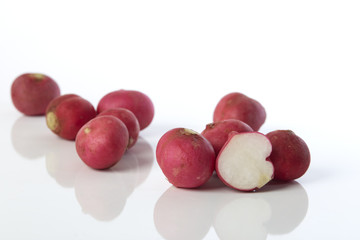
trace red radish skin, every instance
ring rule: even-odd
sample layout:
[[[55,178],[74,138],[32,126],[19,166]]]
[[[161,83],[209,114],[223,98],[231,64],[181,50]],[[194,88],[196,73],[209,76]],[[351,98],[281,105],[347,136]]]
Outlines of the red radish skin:
[[[136,117],[131,111],[124,108],[111,108],[113,109],[108,109],[103,111],[99,114],[97,115],[100,116],[109,115],[117,117],[120,120],[125,124],[128,130],[129,134],[129,142],[127,148],[129,149],[134,146],[137,141],[139,134],[140,130],[140,126],[138,121]]]
[[[274,168],[268,157],[272,151],[272,147],[270,142],[264,134],[257,132],[243,132],[241,133],[233,132],[229,134],[229,139],[224,145],[217,157],[216,162],[216,173],[220,180],[226,185],[237,190],[249,192],[257,190],[261,188],[271,180],[273,179],[274,172]]]
[[[86,123],[90,120],[96,117],[96,112],[93,106],[90,102],[79,96],[74,94],[66,94],[52,100],[49,104],[46,111],[46,122],[49,129],[54,133],[60,137],[69,140],[75,140],[76,135],[80,128]]]
[[[123,90],[119,90],[111,92],[102,97],[99,102],[97,108],[97,112],[100,113],[106,109],[115,108],[125,108],[129,110],[134,113],[138,120],[140,126],[140,130],[142,130],[149,126],[152,121],[154,117],[154,106],[151,100],[148,96],[141,92],[133,90],[125,90],[121,89]]]
[[[192,130],[184,128],[175,128],[165,133],[160,139],[157,145],[156,152],[156,156],[158,164],[170,183],[179,188],[195,188],[199,187],[209,180],[213,173],[215,168],[215,152],[210,142],[200,134]]]
[[[75,97],[81,97],[75,94],[65,94],[60,96],[59,96],[55,98],[47,105],[46,112],[51,111],[52,111],[63,101],[70,98]]]
[[[11,95],[12,101],[16,109],[25,115],[31,116],[38,115],[44,115],[46,111],[46,108],[50,101],[60,95],[60,89],[57,83],[53,79],[46,75],[38,73],[26,73],[17,77],[12,84],[11,89]]]
[[[215,108],[213,117],[213,121],[216,122],[227,119],[237,119],[242,121],[248,124],[254,131],[258,131],[265,121],[266,117],[266,113],[264,107],[257,101],[241,93],[234,92],[224,96],[218,103]]]
[[[305,141],[298,136],[291,130],[274,130],[276,131],[268,132],[267,136],[272,144],[273,150],[270,156],[270,159],[273,163],[275,169],[274,180],[289,181],[302,177],[308,169],[310,165],[311,158],[309,149]]]
[[[123,122],[114,116],[99,116],[86,123],[79,131],[75,139],[76,150],[79,156],[85,164],[92,168],[101,170],[110,168],[120,161],[127,147],[129,137],[127,128]]]
[[[228,120],[224,120],[217,122],[211,123],[206,125],[206,127],[201,133],[212,145],[215,151],[215,152],[217,156],[222,147],[228,139],[228,137],[229,133],[234,131],[239,132],[250,132],[254,130],[250,127],[250,126],[243,122],[239,120],[235,119],[226,119]]]

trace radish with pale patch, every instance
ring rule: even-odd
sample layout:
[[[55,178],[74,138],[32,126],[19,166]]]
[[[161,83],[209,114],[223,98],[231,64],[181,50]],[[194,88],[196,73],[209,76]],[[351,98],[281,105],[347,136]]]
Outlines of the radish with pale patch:
[[[75,94],[66,94],[53,99],[48,105],[46,109],[46,123],[49,129],[55,134],[62,138],[69,140],[74,140],[80,128],[86,123],[90,120],[96,117],[96,112],[93,106],[90,102],[83,98]]]

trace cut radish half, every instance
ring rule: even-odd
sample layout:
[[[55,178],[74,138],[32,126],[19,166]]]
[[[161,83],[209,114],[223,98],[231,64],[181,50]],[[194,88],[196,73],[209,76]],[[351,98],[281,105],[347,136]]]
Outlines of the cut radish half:
[[[227,185],[235,189],[243,191],[252,191],[261,188],[273,178],[274,172],[274,168],[272,163],[268,159],[272,149],[271,143],[266,136],[258,132],[247,132],[239,133],[233,132],[229,134],[229,138],[221,150],[216,161],[216,172],[220,179]]]

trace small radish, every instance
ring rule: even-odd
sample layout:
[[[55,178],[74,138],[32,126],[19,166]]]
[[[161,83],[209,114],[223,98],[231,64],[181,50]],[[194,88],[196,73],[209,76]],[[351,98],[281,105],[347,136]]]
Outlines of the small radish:
[[[213,117],[213,121],[215,122],[227,119],[237,119],[242,121],[249,125],[254,131],[258,131],[265,121],[266,117],[266,113],[264,107],[257,101],[241,93],[234,92],[224,96],[218,103],[215,108]]]
[[[272,164],[268,159],[272,149],[271,143],[265,135],[257,132],[247,132],[239,133],[233,132],[229,134],[229,138],[221,150],[216,160],[216,172],[220,179],[228,186],[241,191],[252,191],[261,188],[273,178],[274,168]]]
[[[112,108],[103,111],[97,116],[102,116],[107,115],[114,116],[121,120],[126,126],[128,130],[129,134],[129,142],[127,148],[129,149],[134,146],[137,141],[139,135],[140,129],[139,123],[136,117],[131,111],[124,108]]]
[[[126,90],[122,89],[115,91],[111,92],[102,97],[99,102],[97,108],[97,112],[100,113],[105,110],[111,108],[125,108],[131,111],[135,115],[139,122],[140,126],[140,130],[142,130],[148,126],[152,122],[154,115],[154,106],[150,98],[145,94],[139,91],[131,90]]]
[[[76,135],[79,130],[83,125],[96,116],[96,112],[93,106],[90,102],[83,98],[77,95],[73,94],[66,94],[53,99],[48,105],[46,111],[46,122],[49,129],[54,133],[60,137],[69,140],[75,140]]]
[[[46,75],[38,73],[26,73],[17,77],[12,84],[11,89],[11,95],[12,101],[17,110],[24,114],[29,116],[38,115],[44,115],[46,111],[46,108],[50,101],[60,95],[60,89],[57,83],[53,79]]]
[[[165,133],[160,139],[157,145],[156,152],[156,156],[158,164],[170,183],[177,187],[184,188],[195,188],[200,186],[209,180],[213,173],[215,168],[215,152],[210,142],[200,134],[192,130],[184,128],[175,128]]]
[[[240,132],[250,132],[254,130],[250,127],[250,126],[243,122],[239,120],[235,119],[226,119],[228,120],[224,120],[217,122],[211,123],[206,125],[206,127],[201,133],[206,139],[210,141],[210,142],[214,148],[216,155],[218,154],[222,147],[224,145],[228,138],[229,133],[233,131]]]
[[[106,169],[111,167],[120,161],[127,148],[129,136],[127,128],[123,122],[114,116],[98,116],[87,123],[80,129],[76,137],[75,143],[76,145],[76,150],[80,158],[90,167],[96,169]]]
[[[273,164],[275,169],[274,175],[274,179],[278,180],[287,181],[293,180],[299,178],[305,174],[309,167],[310,163],[310,152],[308,147],[304,140],[297,136],[293,131],[289,130],[275,130],[266,134],[270,141],[273,149],[271,155],[269,157]]]

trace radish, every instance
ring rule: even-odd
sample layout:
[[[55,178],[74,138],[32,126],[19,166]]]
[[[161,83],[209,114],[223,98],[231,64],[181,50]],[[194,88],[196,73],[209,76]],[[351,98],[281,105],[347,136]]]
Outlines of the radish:
[[[76,135],[80,128],[86,123],[90,120],[96,117],[96,112],[93,106],[90,102],[79,96],[74,94],[66,94],[53,99],[48,105],[46,111],[46,122],[49,129],[54,133],[60,137],[69,140],[75,140]]]
[[[218,154],[222,147],[224,145],[228,138],[228,134],[233,131],[240,132],[249,132],[254,130],[250,127],[250,126],[243,122],[239,120],[235,119],[226,119],[228,120],[223,120],[218,122],[210,123],[212,124],[207,124],[206,127],[201,133],[206,139],[210,141],[210,142],[214,148],[216,155]]]
[[[128,149],[132,148],[135,144],[137,141],[139,135],[140,129],[139,123],[136,117],[131,111],[124,108],[112,108],[103,111],[97,116],[102,116],[106,115],[115,116],[125,124],[128,130],[129,134],[129,142],[127,148]]]
[[[274,166],[275,170],[274,175],[274,179],[278,180],[287,181],[293,180],[299,178],[305,174],[309,167],[310,163],[310,152],[308,147],[304,140],[297,136],[293,131],[289,130],[276,130],[266,134],[270,141],[273,149],[270,158]]]
[[[50,101],[60,95],[60,89],[57,83],[53,79],[46,75],[38,73],[26,73],[17,77],[12,84],[11,89],[11,95],[12,101],[17,110],[24,114],[29,116],[38,115],[44,115],[46,111],[46,108]]]
[[[97,112],[100,113],[105,110],[111,108],[125,108],[131,111],[135,115],[139,122],[140,126],[140,130],[142,130],[148,126],[152,122],[154,115],[154,106],[150,98],[142,92],[133,90],[126,90],[123,89],[111,92],[102,97],[99,102],[97,108]]]
[[[156,152],[156,156],[158,164],[170,183],[177,187],[184,188],[195,188],[200,186],[207,182],[214,172],[215,166],[215,152],[210,142],[200,134],[190,129],[182,128],[175,128],[165,133],[160,139],[157,145]]]
[[[265,121],[266,117],[266,113],[264,107],[257,101],[241,93],[234,92],[224,96],[218,103],[215,108],[213,117],[213,121],[215,122],[227,119],[237,119],[242,121],[249,125],[254,131],[258,131]]]
[[[120,161],[127,148],[129,136],[126,126],[121,120],[113,116],[98,116],[87,123],[80,129],[76,137],[76,150],[79,156],[83,161],[86,164],[90,167],[96,169],[106,169],[111,167]]]
[[[216,172],[220,179],[228,186],[241,191],[252,191],[261,188],[273,178],[274,168],[272,164],[268,159],[272,149],[271,143],[265,135],[257,132],[247,132],[239,133],[233,132],[229,134],[229,138],[221,150],[216,160]]]

